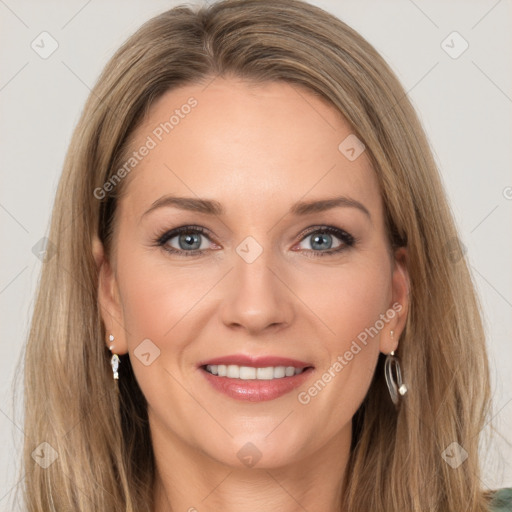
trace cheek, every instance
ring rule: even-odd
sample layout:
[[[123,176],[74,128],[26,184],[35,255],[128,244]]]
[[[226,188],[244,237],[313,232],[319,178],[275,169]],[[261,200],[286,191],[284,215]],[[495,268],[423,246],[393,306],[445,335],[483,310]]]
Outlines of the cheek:
[[[124,325],[128,335],[129,349],[133,350],[139,341],[145,338],[160,340],[167,338],[173,338],[172,333],[176,326],[182,322],[188,315],[193,314],[201,299],[215,283],[215,276],[206,274],[200,270],[200,264],[196,267],[180,267],[167,261],[165,256],[156,256],[157,252],[152,250],[146,253],[142,251],[137,255],[132,253],[125,257],[118,257],[118,270],[119,285],[122,302]]]
[[[376,258],[372,261],[356,263],[339,268],[329,274],[329,279],[318,274],[310,277],[309,294],[306,298],[306,286],[302,290],[304,300],[312,309],[321,321],[319,328],[323,334],[317,341],[323,353],[321,368],[318,368],[318,376],[312,388],[305,390],[301,403],[310,403],[315,409],[315,414],[321,417],[329,431],[335,432],[339,425],[348,422],[363,400],[371,382],[379,354],[379,340],[389,327],[384,319],[389,321],[392,317],[387,311],[391,294],[391,280],[386,260]],[[310,291],[313,281],[316,285],[314,293]]]
[[[133,250],[118,258],[118,279],[122,305],[123,321],[130,358],[133,370],[139,385],[150,405],[157,409],[162,399],[162,385],[166,390],[166,396],[172,396],[175,404],[185,404],[181,414],[185,415],[190,404],[190,400],[173,377],[177,373],[198,326],[194,319],[201,309],[201,299],[215,283],[215,276],[207,276],[196,269],[174,266],[161,256],[156,257],[157,251],[147,252],[143,250],[137,253]],[[150,354],[144,360],[143,354]]]
[[[343,334],[343,342],[354,339],[371,327],[375,325],[388,306],[391,290],[391,283],[383,268],[379,265],[361,268],[359,272],[355,270],[344,279],[345,289],[337,301],[339,318],[338,327]]]
[[[342,349],[367,328],[373,326],[389,305],[391,294],[391,278],[386,260],[375,258],[366,260],[354,258],[350,263],[335,269],[318,269],[309,273],[306,279],[302,276],[296,285],[297,294],[311,309],[317,317],[330,353]]]

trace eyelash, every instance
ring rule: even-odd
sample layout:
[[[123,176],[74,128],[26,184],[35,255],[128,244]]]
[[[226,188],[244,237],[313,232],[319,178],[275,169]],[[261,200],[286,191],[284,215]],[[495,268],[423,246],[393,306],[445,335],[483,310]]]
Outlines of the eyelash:
[[[309,249],[303,249],[311,254],[311,257],[322,257],[337,254],[354,246],[358,243],[359,239],[347,232],[333,226],[315,226],[315,230],[309,228],[301,233],[299,243],[308,236],[318,233],[335,235],[342,243],[338,248],[325,251],[316,251]],[[208,237],[207,230],[200,226],[188,225],[166,231],[155,239],[154,245],[162,247],[166,252],[180,256],[202,256],[205,251],[199,249],[191,251],[178,250],[165,245],[169,240],[181,234],[200,234]]]

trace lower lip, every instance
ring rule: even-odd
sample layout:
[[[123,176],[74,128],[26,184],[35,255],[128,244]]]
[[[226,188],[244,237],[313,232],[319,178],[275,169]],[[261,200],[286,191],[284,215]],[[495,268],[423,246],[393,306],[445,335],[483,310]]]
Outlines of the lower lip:
[[[314,368],[311,367],[305,370],[300,374],[288,377],[284,377],[270,380],[258,380],[254,379],[246,380],[221,377],[212,374],[201,367],[200,370],[205,376],[208,382],[217,390],[232,398],[244,401],[249,401],[256,402],[272,400],[280,397],[292,391],[303,384],[309,377]]]

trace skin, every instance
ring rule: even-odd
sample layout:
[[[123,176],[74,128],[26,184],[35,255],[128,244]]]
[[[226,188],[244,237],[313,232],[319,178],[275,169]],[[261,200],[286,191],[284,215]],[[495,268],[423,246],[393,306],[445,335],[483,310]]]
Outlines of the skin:
[[[382,198],[366,152],[350,162],[337,148],[353,130],[334,107],[307,90],[277,82],[256,85],[233,78],[217,78],[205,88],[204,84],[190,85],[167,92],[153,105],[145,122],[136,130],[132,147],[139,148],[155,127],[193,96],[199,103],[130,173],[120,204],[111,260],[106,259],[100,242],[94,239],[93,250],[100,272],[99,299],[107,332],[115,334],[113,353],[129,354],[136,378],[148,402],[148,412],[158,474],[155,490],[155,511],[216,511],[311,510],[338,511],[351,437],[351,419],[367,393],[379,354],[395,350],[407,316],[408,279],[405,248],[392,254],[385,231]],[[285,356],[309,362],[316,368],[304,386],[272,401],[244,402],[227,397],[211,387],[196,366],[200,360],[236,353]],[[306,406],[298,402],[297,393],[308,389],[351,345],[356,336],[377,321],[396,302],[403,307]],[[202,256],[180,256],[168,253],[153,241],[168,229],[191,224],[205,227],[211,235],[200,235]],[[335,254],[313,257],[329,247],[314,249],[312,232],[302,234],[306,228],[326,225],[341,228],[358,239],[355,245]],[[226,209],[223,215],[211,215],[165,206],[143,215],[159,197],[168,194],[216,200]],[[357,208],[344,206],[302,216],[287,213],[294,202],[325,199],[343,195],[359,201],[368,209],[371,219]],[[240,257],[235,248],[248,236],[252,236],[264,250],[251,264]],[[133,353],[145,338],[159,348],[161,354],[147,367]],[[249,442],[256,446],[262,458],[250,469],[236,455]],[[335,235],[326,240],[336,247],[345,243]],[[179,250],[178,236],[166,243]]]

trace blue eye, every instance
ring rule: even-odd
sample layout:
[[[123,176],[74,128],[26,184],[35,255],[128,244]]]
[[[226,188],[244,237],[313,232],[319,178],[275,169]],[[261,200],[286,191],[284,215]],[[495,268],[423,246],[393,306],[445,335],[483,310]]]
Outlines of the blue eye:
[[[210,241],[206,230],[199,226],[194,226],[182,226],[166,232],[155,240],[155,244],[164,248],[167,252],[181,256],[202,256],[206,254],[208,250]],[[301,248],[314,257],[319,256],[326,256],[336,254],[355,245],[358,240],[345,231],[331,226],[316,226],[314,230],[309,229],[308,233],[302,233],[301,243],[309,239],[308,247]]]
[[[330,226],[322,226],[306,234],[302,241],[309,241],[308,245],[305,249],[314,256],[322,256],[335,254],[355,245],[356,239],[348,233],[338,228]]]
[[[157,244],[164,247],[168,252],[182,254],[187,256],[192,255],[197,255],[208,248],[208,244],[205,245],[201,239],[205,237],[205,230],[199,226],[183,226],[167,232],[157,239]],[[178,240],[173,244],[177,243],[178,247],[169,243],[176,238]]]

